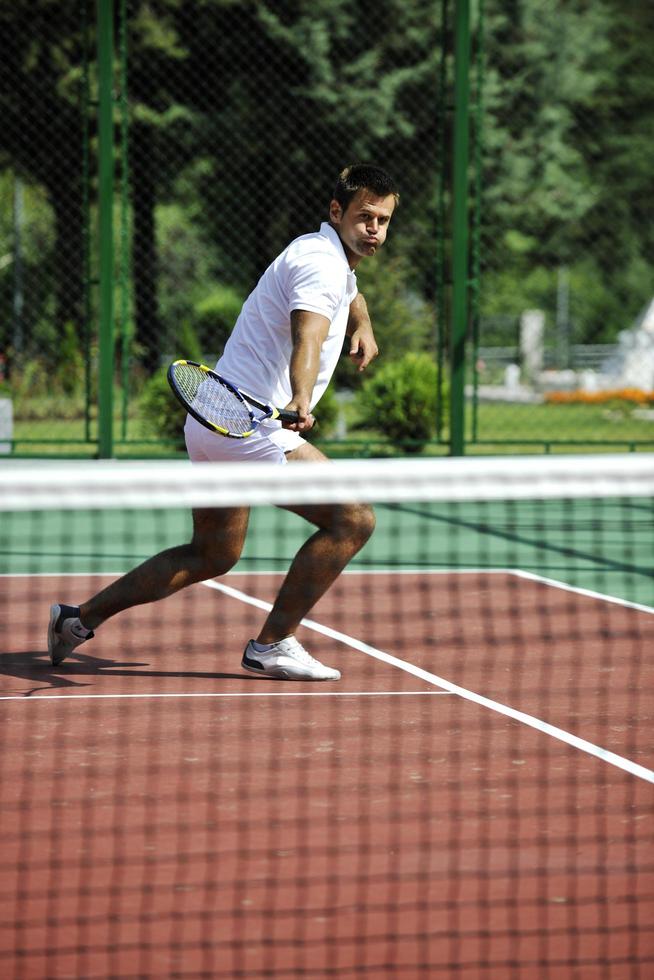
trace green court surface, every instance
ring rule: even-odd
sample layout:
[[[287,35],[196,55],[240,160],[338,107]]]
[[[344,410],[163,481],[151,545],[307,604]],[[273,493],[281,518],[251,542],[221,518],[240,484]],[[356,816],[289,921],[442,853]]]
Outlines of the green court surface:
[[[352,571],[448,571],[512,569],[631,602],[654,607],[654,505],[648,498],[606,499],[591,500],[466,503],[413,503],[376,506],[377,528],[369,543],[350,565]],[[191,525],[188,511],[143,511],[106,510],[95,512],[4,513],[0,530],[0,573],[7,575],[70,573],[122,573],[158,551],[188,539]],[[244,553],[236,571],[284,571],[308,533],[308,525],[296,516],[272,507],[253,510]]]

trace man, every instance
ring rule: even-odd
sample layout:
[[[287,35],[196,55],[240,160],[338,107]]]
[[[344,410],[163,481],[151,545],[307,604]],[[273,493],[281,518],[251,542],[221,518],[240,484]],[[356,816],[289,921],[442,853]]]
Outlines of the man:
[[[187,447],[191,461],[326,461],[326,457],[301,436],[314,425],[312,411],[330,381],[346,335],[350,338],[350,356],[362,372],[378,352],[364,298],[357,292],[355,270],[362,258],[374,255],[384,242],[399,195],[391,176],[375,166],[354,165],[341,172],[330,204],[329,219],[317,232],[297,238],[273,261],[247,299],[217,366],[218,372],[262,400],[299,412],[299,422],[283,427],[277,422],[265,423],[247,440],[231,440],[211,433],[189,416],[184,427]],[[248,643],[241,662],[244,669],[263,676],[299,680],[338,680],[341,673],[314,660],[294,636],[301,621],[368,539],[374,528],[374,514],[367,505],[287,507],[316,526],[317,530],[297,553],[258,637]],[[194,509],[192,542],[156,554],[80,606],[52,605],[47,640],[52,663],[58,664],[110,617],[132,606],[161,599],[191,584],[225,574],[239,559],[245,539],[249,514],[248,508]]]

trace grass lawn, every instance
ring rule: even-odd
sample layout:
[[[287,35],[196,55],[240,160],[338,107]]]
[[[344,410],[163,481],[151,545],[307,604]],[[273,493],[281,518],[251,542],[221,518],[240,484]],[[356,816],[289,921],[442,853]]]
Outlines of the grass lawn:
[[[467,452],[471,454],[540,453],[550,448],[556,452],[626,451],[636,442],[642,451],[654,451],[654,418],[639,417],[640,410],[627,403],[604,405],[582,404],[535,404],[479,403],[476,430],[473,424],[472,404],[468,404],[466,432]],[[43,456],[52,455],[93,457],[96,453],[97,423],[92,419],[89,433],[91,442],[86,440],[84,419],[59,419],[55,412],[47,419],[16,419],[14,424],[15,454],[20,455]],[[398,454],[380,432],[356,430],[356,403],[347,403],[347,435],[345,439],[327,438],[318,430],[315,442],[333,456],[374,456]],[[157,443],[136,418],[130,418],[125,443],[121,423],[117,417],[114,436],[116,455],[135,457],[175,456],[180,454],[171,443]],[[426,455],[447,455],[447,432],[442,442],[429,444],[423,451]]]
[[[584,443],[575,447],[581,449],[587,446],[592,449],[594,444],[607,445],[621,443],[622,447],[614,446],[615,449],[626,448],[629,442],[649,442],[649,448],[654,450],[654,418],[639,418],[640,410],[627,402],[618,404],[535,404],[481,403],[478,407],[476,438],[484,443],[492,441],[496,444],[506,440],[537,440],[541,442],[559,442]],[[471,440],[474,436],[471,408],[468,414],[467,438]]]

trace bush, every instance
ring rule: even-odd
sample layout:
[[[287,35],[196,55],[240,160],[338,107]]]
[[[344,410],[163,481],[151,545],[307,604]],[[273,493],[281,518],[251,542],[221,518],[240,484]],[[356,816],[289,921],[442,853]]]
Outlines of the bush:
[[[305,433],[303,437],[312,442],[316,442],[322,439],[327,439],[332,436],[339,414],[339,408],[338,401],[331,385],[326,389],[314,411],[316,422],[313,428],[307,433]]]
[[[196,302],[211,293],[215,285],[217,269],[221,266],[217,247],[206,234],[196,212],[196,207],[186,200],[183,205],[178,203],[160,204],[156,206],[156,226],[159,279],[158,297],[159,313],[164,329],[165,343],[169,344],[177,338],[178,325],[189,318]],[[180,190],[183,197],[184,176],[180,175]]]
[[[191,326],[205,359],[215,360],[221,355],[225,344],[231,333],[243,305],[243,298],[236,290],[229,286],[220,286],[194,305]]]
[[[168,383],[165,368],[151,377],[144,385],[139,402],[139,413],[145,432],[166,442],[171,442],[178,448],[185,448],[183,429],[186,417],[183,408],[173,394]],[[338,402],[330,386],[322,397],[315,411],[317,423],[304,437],[316,442],[322,438],[329,438],[338,417]]]
[[[357,396],[357,406],[359,410],[359,422],[357,427],[372,429],[386,435],[396,448],[413,453],[420,452],[426,443],[435,437],[438,394],[438,369],[432,357],[425,353],[409,352],[398,361],[387,363],[377,371],[376,375],[366,380]],[[443,390],[443,404],[447,403],[446,394]]]
[[[357,280],[359,288],[366,300],[380,354],[379,359],[372,362],[365,372],[358,373],[346,353],[340,359],[336,372],[336,387],[344,389],[359,389],[366,378],[376,374],[387,361],[397,360],[407,352],[427,351],[434,348],[436,331],[435,315],[432,307],[409,287],[410,273],[410,264],[407,258],[400,256],[391,256],[383,251],[374,261],[357,267]]]
[[[189,321],[185,320],[181,325],[176,340],[176,349],[180,352],[178,356],[190,360],[202,363],[205,359],[201,344],[193,327]],[[213,368],[214,363],[207,365]]]
[[[66,396],[83,395],[85,387],[85,369],[84,354],[73,323],[67,322],[64,326],[63,333],[58,343],[58,361],[51,382],[51,388],[59,391]]]
[[[186,416],[183,408],[173,394],[167,380],[165,368],[153,375],[145,384],[139,402],[139,412],[145,432],[166,442],[172,442],[176,448],[184,448],[184,441],[183,430]]]

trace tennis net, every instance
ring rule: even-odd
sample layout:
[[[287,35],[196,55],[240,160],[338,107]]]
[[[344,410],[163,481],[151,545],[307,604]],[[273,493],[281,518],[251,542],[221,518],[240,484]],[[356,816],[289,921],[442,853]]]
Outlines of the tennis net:
[[[646,978],[654,968],[654,855],[652,847],[652,650],[654,646],[654,455],[353,462],[280,467],[167,463],[5,464],[0,471],[0,510],[2,714],[0,888],[4,912],[0,972],[5,977],[410,978]],[[313,657],[340,670],[341,680],[322,684],[271,679],[241,670],[242,649],[259,632],[294,555],[315,529],[285,507],[315,507],[321,523],[355,502],[375,503],[376,532],[303,621],[297,636]],[[189,509],[251,507],[246,546],[232,572],[112,617],[57,667],[47,657],[46,631],[51,603],[79,604],[152,555],[190,539]]]

